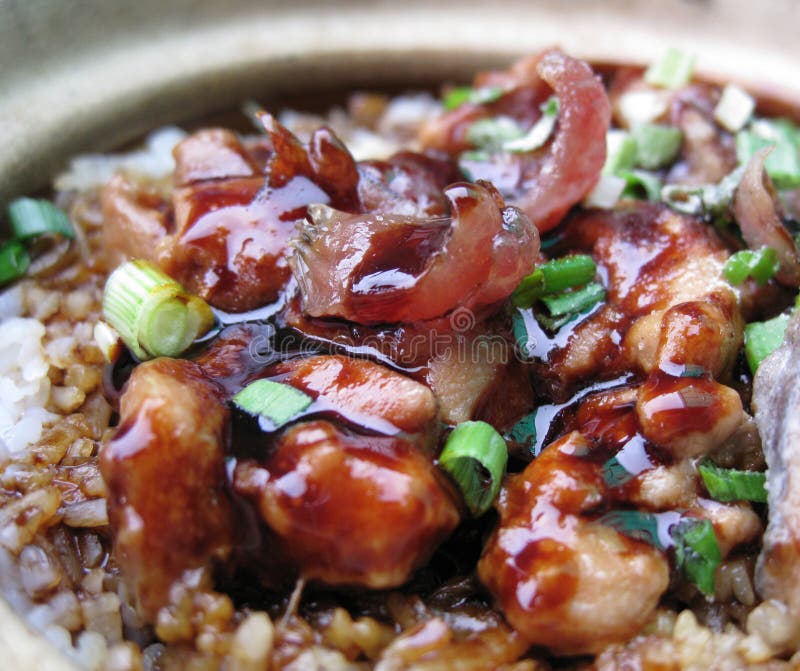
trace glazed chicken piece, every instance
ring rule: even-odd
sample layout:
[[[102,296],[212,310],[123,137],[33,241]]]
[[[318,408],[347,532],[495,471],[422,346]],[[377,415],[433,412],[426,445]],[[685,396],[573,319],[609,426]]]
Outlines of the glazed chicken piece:
[[[296,220],[303,217],[309,203],[330,203],[350,210],[356,205],[358,176],[353,158],[328,129],[320,128],[305,147],[271,116],[265,114],[261,117],[268,137],[249,152],[232,132],[216,130],[202,131],[188,138],[176,148],[175,234],[163,241],[158,258],[163,269],[184,284],[188,290],[224,310],[240,312],[270,303],[276,299],[290,275],[286,259],[288,240],[294,230]],[[259,165],[257,149],[267,156],[265,165]]]
[[[795,314],[787,328],[784,344],[760,364],[754,380],[753,403],[767,463],[767,481],[769,522],[763,541],[763,548],[757,564],[756,584],[763,599],[775,599],[787,604],[792,619],[800,618],[800,452],[797,448],[800,437],[800,389],[797,372],[800,359],[800,318]]]
[[[295,566],[302,577],[333,585],[348,585],[380,589],[398,586],[409,579],[411,572],[423,564],[460,521],[455,492],[435,466],[428,449],[438,429],[435,400],[427,387],[372,362],[338,356],[316,356],[286,361],[264,372],[303,391],[314,399],[308,420],[295,424],[275,438],[273,446],[265,435],[262,449],[249,448],[248,455],[238,461],[233,478],[234,490],[253,504],[260,517],[275,537],[275,548]],[[334,415],[349,428],[316,417]]]
[[[492,593],[510,624],[533,644],[545,646],[554,652],[567,654],[596,653],[611,643],[628,639],[639,631],[652,613],[669,582],[668,564],[663,554],[646,543],[626,537],[610,527],[592,521],[588,515],[599,508],[608,494],[599,463],[583,458],[592,447],[580,433],[573,431],[549,446],[520,475],[512,477],[502,490],[497,506],[500,516],[499,525],[487,544],[478,566],[478,576]]]
[[[252,460],[239,461],[234,474],[234,488],[237,493],[251,500],[262,519],[276,536],[281,551],[297,568],[303,577],[330,585],[354,586],[382,589],[398,586],[407,581],[413,570],[425,564],[434,550],[458,524],[459,514],[447,484],[437,472],[430,457],[422,453],[413,443],[398,436],[368,436],[341,429],[329,421],[315,420],[294,425],[284,433],[262,464]]]
[[[170,587],[188,571],[208,571],[231,555],[236,525],[232,507],[226,492],[223,437],[228,419],[228,411],[215,384],[208,380],[197,365],[188,361],[162,358],[139,365],[132,374],[121,400],[120,424],[113,439],[102,452],[100,466],[109,491],[108,505],[110,521],[115,533],[115,553],[127,586],[146,622],[154,622],[159,609],[168,603]]]
[[[722,267],[730,254],[710,226],[656,204],[637,203],[616,211],[588,211],[571,218],[566,224],[563,239],[569,240],[569,252],[590,253],[607,277],[607,298],[602,308],[579,324],[564,345],[550,351],[546,365],[536,365],[537,373],[547,380],[549,392],[556,398],[563,398],[581,381],[600,374],[609,377],[631,370],[649,373],[664,364],[669,372],[680,376],[683,366],[697,365],[715,376],[723,375],[729,368],[742,341],[743,325],[736,297],[722,275]],[[710,344],[700,337],[691,339],[689,349],[681,353],[683,335],[695,328],[712,335]]]
[[[559,103],[559,117],[553,137],[541,148],[531,151],[493,153],[487,158],[472,158],[462,161],[473,179],[481,179],[493,182],[508,203],[521,209],[543,233],[559,223],[569,209],[584,198],[597,182],[606,157],[606,134],[610,121],[610,106],[603,85],[586,63],[554,50],[518,62],[505,72],[484,73],[476,78],[475,88],[496,87],[503,91],[497,101],[481,104],[467,103],[424,126],[421,131],[421,140],[424,146],[441,149],[453,154],[472,148],[468,138],[469,128],[477,121],[499,116],[509,117],[528,130],[540,116],[540,106],[550,95],[557,95]]]
[[[368,327],[338,320],[311,319],[303,313],[298,300],[292,300],[284,314],[287,325],[323,346],[361,356],[369,356],[404,371],[409,376],[427,385],[434,393],[439,406],[440,418],[451,425],[471,419],[482,419],[499,428],[511,424],[533,404],[533,397],[525,366],[515,355],[513,343],[501,321],[490,318],[480,322],[470,310],[455,309],[448,317],[429,321]]]
[[[136,181],[131,177],[118,173],[103,188],[100,195],[103,215],[103,246],[109,267],[112,269],[126,260],[136,258],[156,261],[158,245],[170,231],[172,224],[172,208],[168,198],[153,187]]]
[[[653,518],[658,527],[659,542],[668,545],[672,526],[684,517],[710,520],[723,558],[735,549],[756,540],[763,530],[759,517],[747,502],[723,503],[702,498],[696,468],[691,458],[676,458],[647,439],[636,411],[640,385],[634,384],[588,395],[566,422],[563,436],[547,446],[521,474],[509,477],[496,504],[501,517],[478,566],[478,574],[514,628],[533,643],[545,646],[557,653],[596,653],[611,643],[626,641],[636,634],[648,620],[670,582],[667,558],[663,550],[621,534],[605,522],[602,515],[632,508],[662,516]]]
[[[269,370],[270,375],[279,377],[281,381],[305,392],[314,398],[321,409],[330,409],[355,425],[370,426],[388,433],[402,432],[408,435],[426,436],[436,430],[437,406],[433,395],[427,387],[376,363],[343,356],[328,356],[324,355],[296,359],[279,364]]]

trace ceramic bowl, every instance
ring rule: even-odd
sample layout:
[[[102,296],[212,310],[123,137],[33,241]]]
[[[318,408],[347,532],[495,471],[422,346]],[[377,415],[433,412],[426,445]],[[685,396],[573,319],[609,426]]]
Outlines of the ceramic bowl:
[[[0,0],[0,207],[17,195],[46,190],[54,174],[77,152],[112,150],[165,122],[181,122],[237,106],[245,98],[254,97],[277,109],[284,100],[361,88],[431,87],[442,81],[467,81],[476,69],[501,65],[545,46],[558,45],[575,55],[596,61],[648,63],[672,45],[697,54],[700,70],[708,76],[736,80],[771,98],[790,103],[800,99],[800,5],[793,0],[609,0],[481,1],[399,2],[352,0],[325,2],[318,0],[136,0]],[[63,670],[73,667],[44,640],[28,629],[0,598],[0,646],[3,668]]]

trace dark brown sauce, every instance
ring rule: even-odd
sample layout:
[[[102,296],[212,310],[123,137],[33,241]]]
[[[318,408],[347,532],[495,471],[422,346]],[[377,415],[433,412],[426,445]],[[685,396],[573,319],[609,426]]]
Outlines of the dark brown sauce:
[[[641,412],[648,422],[658,426],[660,434],[664,440],[691,432],[701,432],[714,425],[723,411],[718,392],[718,384],[709,378],[687,377],[676,377],[657,371],[647,381],[643,386],[640,393]]]
[[[371,238],[370,252],[361,262],[351,275],[351,291],[356,294],[371,294],[383,291],[403,290],[413,287],[417,279],[435,258],[436,252],[442,249],[450,228],[450,220],[446,218],[423,221],[412,221],[383,228]],[[379,219],[382,215],[372,215]]]

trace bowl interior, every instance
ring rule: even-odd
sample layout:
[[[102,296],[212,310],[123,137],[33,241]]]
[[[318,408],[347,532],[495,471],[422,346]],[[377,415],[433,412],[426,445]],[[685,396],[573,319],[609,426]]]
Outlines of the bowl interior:
[[[511,1],[498,5],[472,1],[430,3],[408,0],[404,3],[349,1],[334,4],[320,1],[234,0],[224,3],[199,0],[57,3],[44,0],[0,4],[0,206],[14,196],[46,189],[55,173],[76,153],[115,148],[166,122],[179,123],[238,106],[243,99],[253,96],[274,110],[289,102],[333,97],[353,88],[374,89],[431,88],[444,81],[468,81],[474,71],[507,63],[514,57],[555,43],[576,55],[594,60],[648,62],[672,45],[698,54],[699,69],[711,76],[737,80],[766,95],[778,107],[800,100],[800,43],[796,38],[800,7],[792,0],[757,3],[741,0],[635,2],[631,0]],[[45,668],[49,647],[28,631],[0,598],[0,643],[11,669]],[[53,652],[49,669],[72,668]]]

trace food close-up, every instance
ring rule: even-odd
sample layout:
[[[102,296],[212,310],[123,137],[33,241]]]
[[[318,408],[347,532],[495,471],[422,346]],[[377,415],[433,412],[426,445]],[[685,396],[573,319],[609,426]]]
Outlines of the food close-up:
[[[668,49],[648,65],[593,63],[553,46],[475,72],[472,80],[397,94],[363,89],[344,93],[335,105],[300,108],[261,104],[255,96],[219,118],[158,128],[118,152],[75,156],[43,193],[18,194],[6,203],[0,261],[0,595],[20,618],[79,668],[114,671],[321,669],[339,670],[790,669],[800,664],[800,464],[797,456],[800,343],[800,108],[777,104],[740,85],[702,75],[702,62],[683,49]]]

